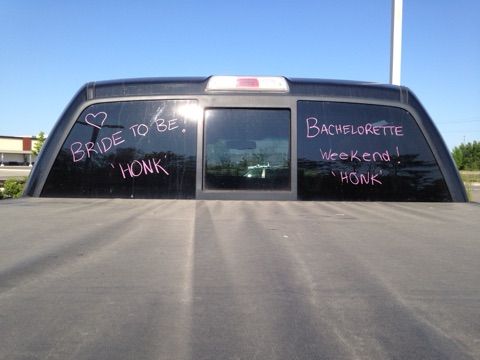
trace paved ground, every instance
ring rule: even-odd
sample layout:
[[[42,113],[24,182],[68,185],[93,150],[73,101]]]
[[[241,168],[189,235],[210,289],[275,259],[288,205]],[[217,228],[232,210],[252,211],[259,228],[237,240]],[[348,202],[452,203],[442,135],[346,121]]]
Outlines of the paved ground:
[[[471,195],[472,199],[471,200],[475,202],[480,202],[480,183],[473,185],[471,191]]]
[[[32,168],[33,167],[23,166],[0,166],[0,180],[6,180],[7,178],[16,177],[22,177],[27,176],[29,175]]]

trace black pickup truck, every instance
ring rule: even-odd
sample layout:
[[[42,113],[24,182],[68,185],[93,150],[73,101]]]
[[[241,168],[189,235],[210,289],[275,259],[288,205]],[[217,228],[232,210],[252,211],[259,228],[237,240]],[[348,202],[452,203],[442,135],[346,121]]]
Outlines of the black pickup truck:
[[[447,149],[427,112],[408,88],[367,83],[269,77],[214,76],[207,78],[158,78],[88,83],[78,92],[53,128],[27,183],[23,199],[0,202],[0,359],[480,359],[480,205],[468,202],[465,190]]]

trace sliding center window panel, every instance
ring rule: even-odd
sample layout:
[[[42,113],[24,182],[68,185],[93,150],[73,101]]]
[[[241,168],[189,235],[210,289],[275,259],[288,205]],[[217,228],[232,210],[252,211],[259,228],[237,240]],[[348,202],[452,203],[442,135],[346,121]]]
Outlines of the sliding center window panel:
[[[256,109],[234,108],[205,109],[204,136],[204,179],[203,186],[205,190],[285,191],[289,191],[291,187],[291,114],[289,109]]]

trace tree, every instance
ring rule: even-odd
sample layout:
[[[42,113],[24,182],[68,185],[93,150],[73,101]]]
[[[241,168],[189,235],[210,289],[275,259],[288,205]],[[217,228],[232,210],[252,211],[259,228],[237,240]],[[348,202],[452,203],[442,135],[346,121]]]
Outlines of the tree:
[[[454,147],[452,151],[452,156],[455,162],[457,167],[459,170],[463,170],[464,168],[464,153],[460,147]]]
[[[471,143],[461,144],[458,146],[453,148],[452,155],[459,170],[469,170],[471,171],[480,170],[480,142],[474,141]]]
[[[45,135],[43,131],[40,131],[36,138],[36,141],[33,147],[32,152],[33,155],[38,156],[45,140],[46,140]]]
[[[26,177],[21,177],[23,178],[10,178],[5,181],[4,186],[2,197],[17,198],[21,196],[23,192],[26,181]]]

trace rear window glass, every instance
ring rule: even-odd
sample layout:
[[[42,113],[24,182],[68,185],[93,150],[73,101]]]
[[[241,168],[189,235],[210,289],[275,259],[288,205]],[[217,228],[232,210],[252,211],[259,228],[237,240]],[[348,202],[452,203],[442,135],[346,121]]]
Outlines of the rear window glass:
[[[205,164],[205,176],[204,187],[208,190],[290,190],[290,110],[277,109],[206,109],[205,114],[205,148],[204,152]]]
[[[359,200],[382,201],[450,201],[451,197],[439,168],[427,143],[413,117],[405,110],[394,107],[360,104],[306,101],[298,101],[298,197],[302,200]]]
[[[80,116],[73,127],[56,159],[41,196],[156,198],[195,198],[195,188],[197,123],[199,115],[196,100],[165,100],[163,101],[138,101],[95,104],[87,108]]]

